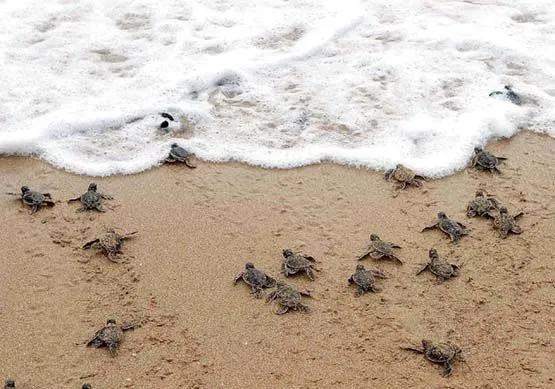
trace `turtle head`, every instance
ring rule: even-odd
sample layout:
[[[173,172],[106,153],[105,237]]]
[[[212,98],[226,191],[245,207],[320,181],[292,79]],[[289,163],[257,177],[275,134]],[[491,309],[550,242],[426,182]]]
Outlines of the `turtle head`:
[[[402,164],[398,163],[397,165],[396,163],[396,169],[398,169],[402,168]]]
[[[478,197],[484,197],[485,195],[484,191],[480,189],[478,190],[477,190],[475,194],[477,198]]]
[[[293,251],[290,249],[283,249],[282,252],[283,256],[286,258],[293,255]]]
[[[22,186],[21,189],[22,194],[24,194],[30,191],[29,187],[25,186]]]
[[[112,319],[108,319],[107,321],[107,325],[114,325],[116,324],[116,320]]]
[[[11,388],[15,388],[14,389],[16,388],[15,384],[15,380],[14,380],[9,379],[5,381],[5,386],[3,387],[7,389]]]
[[[507,214],[508,212],[507,208],[505,207],[500,207],[499,212],[502,214]]]
[[[439,212],[437,216],[438,216],[439,219],[446,219],[447,217],[447,215],[443,212]]]
[[[370,236],[371,241],[379,241],[380,239],[378,235],[374,233]]]
[[[88,186],[88,191],[95,192],[97,191],[97,187],[96,183],[90,183],[89,188]]]
[[[439,257],[437,250],[435,248],[431,248],[429,251],[429,258],[432,259],[438,259]]]
[[[92,389],[91,385],[87,383],[85,384],[83,384],[82,389]]]
[[[483,150],[483,149],[479,147],[475,147],[474,150],[474,151],[476,154],[482,152]]]
[[[255,268],[253,263],[251,262],[247,262],[245,266],[246,269],[253,269]]]
[[[360,264],[359,263],[356,267],[356,271],[361,271],[365,270],[365,269],[364,265]]]
[[[180,146],[176,143],[172,143],[171,146],[172,149]]]

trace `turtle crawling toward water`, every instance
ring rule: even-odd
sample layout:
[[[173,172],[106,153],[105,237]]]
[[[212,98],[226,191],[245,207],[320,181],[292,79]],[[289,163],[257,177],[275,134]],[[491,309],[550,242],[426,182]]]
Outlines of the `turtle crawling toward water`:
[[[471,200],[467,206],[467,216],[470,217],[480,216],[481,217],[490,217],[492,216],[488,213],[494,210],[499,208],[500,204],[498,200],[491,196],[487,196],[483,190],[477,190],[475,195],[475,199]]]
[[[430,261],[421,268],[416,274],[417,276],[424,271],[428,270],[436,276],[436,284],[440,284],[447,279],[454,277],[458,277],[460,274],[460,267],[456,265],[441,261],[438,254],[437,250],[433,248],[429,250],[429,257]]]
[[[14,380],[9,379],[5,381],[4,389],[15,389],[16,387],[16,385],[15,380]]]
[[[438,228],[449,236],[452,242],[455,242],[461,239],[463,236],[468,235],[468,231],[464,225],[454,220],[448,218],[444,212],[438,212],[438,220],[435,224],[426,226],[422,231],[422,232],[429,229]]]
[[[355,271],[348,280],[349,284],[354,284],[357,286],[357,290],[354,295],[357,297],[368,292],[378,292],[382,289],[375,286],[375,278],[387,278],[383,271],[379,269],[366,270],[362,264],[358,264]]]
[[[381,240],[377,234],[371,234],[371,242],[368,248],[362,255],[358,257],[358,260],[361,260],[368,256],[374,259],[387,258],[394,260],[401,264],[403,263],[398,257],[393,254],[393,248],[400,248],[402,247],[394,243],[386,242]]]
[[[118,234],[115,230],[111,229],[103,235],[96,239],[92,240],[88,242],[83,245],[83,249],[88,249],[94,247],[98,249],[104,253],[110,261],[118,263],[117,256],[121,251],[123,241],[130,238],[138,232],[136,231],[125,234]]]
[[[442,376],[447,377],[451,374],[453,369],[452,364],[456,359],[464,360],[462,357],[462,350],[456,345],[449,343],[440,343],[434,344],[428,340],[422,340],[422,347],[409,345],[405,346],[401,346],[402,349],[414,351],[424,354],[427,359],[434,363],[441,364],[445,367]]]
[[[171,149],[168,156],[165,160],[166,163],[170,163],[179,162],[185,163],[186,166],[190,168],[196,168],[196,165],[192,164],[190,161],[192,154],[176,143],[171,144]]]
[[[502,173],[497,167],[500,160],[505,160],[508,158],[502,157],[498,157],[489,152],[486,151],[479,147],[475,147],[474,150],[475,155],[471,158],[471,167],[480,167],[487,170],[491,172]]]
[[[291,249],[284,249],[282,252],[284,258],[283,259],[282,268],[283,272],[286,277],[300,272],[305,272],[310,280],[314,280],[314,274],[313,270],[318,270],[313,267],[315,260],[312,256],[310,256],[298,253],[296,255]]]
[[[504,87],[504,91],[494,91],[489,94],[490,97],[494,97],[498,96],[504,98],[509,101],[516,105],[522,105],[522,98],[512,90],[512,86],[506,85]]]
[[[509,232],[516,234],[521,234],[523,229],[517,224],[516,219],[524,215],[522,211],[513,216],[509,215],[506,207],[500,207],[498,215],[494,217],[493,223],[493,227],[499,230],[500,237],[504,239],[508,236]]]
[[[128,324],[120,326],[115,323],[117,322],[113,319],[109,319],[104,327],[96,332],[93,338],[89,342],[88,340],[87,346],[102,347],[104,346],[107,347],[112,355],[113,356],[117,355],[117,351],[119,344],[123,339],[123,332],[138,327],[138,324]]]
[[[33,191],[27,186],[21,186],[21,194],[17,193],[8,192],[7,194],[11,195],[20,196],[21,201],[25,204],[31,207],[31,214],[33,214],[39,210],[42,205],[53,206],[56,204],[52,199],[50,193],[44,193]]]
[[[306,296],[311,297],[311,293],[308,291],[300,291],[292,285],[288,285],[283,281],[277,281],[277,289],[269,293],[267,299],[267,303],[274,301],[278,308],[273,311],[277,314],[284,314],[290,310],[293,310],[305,313],[308,312],[308,306],[304,305],[301,301],[302,296]]]
[[[236,283],[240,280],[242,280],[247,284],[251,286],[252,292],[256,298],[261,298],[264,292],[263,289],[266,288],[273,288],[276,284],[276,280],[268,275],[262,271],[255,268],[253,262],[247,262],[245,266],[245,271],[239,273],[234,279],[234,283]]]
[[[83,384],[82,389],[92,389],[92,386],[90,384],[86,383],[87,384]]]
[[[81,202],[82,206],[78,211],[94,210],[101,212],[106,212],[101,206],[102,199],[109,200],[113,199],[113,197],[108,195],[97,192],[97,186],[95,183],[91,183],[88,187],[88,191],[78,197],[74,198],[68,200],[68,202],[79,201]]]
[[[385,171],[385,179],[389,180],[393,179],[402,185],[398,188],[402,190],[405,189],[407,185],[411,185],[421,187],[422,183],[419,181],[425,179],[423,176],[417,175],[410,169],[406,167],[401,164],[397,164],[395,168]]]

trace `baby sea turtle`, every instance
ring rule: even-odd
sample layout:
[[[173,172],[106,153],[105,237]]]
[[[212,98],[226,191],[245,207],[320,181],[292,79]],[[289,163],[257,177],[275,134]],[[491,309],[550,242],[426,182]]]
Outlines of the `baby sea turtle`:
[[[451,241],[455,242],[461,239],[464,235],[468,235],[468,231],[464,225],[454,220],[448,218],[444,212],[438,212],[438,220],[435,224],[426,226],[422,231],[422,232],[428,229],[438,228],[445,233],[449,235]]]
[[[491,217],[489,213],[491,211],[499,208],[500,204],[494,197],[488,196],[481,190],[477,190],[475,195],[475,199],[470,201],[467,206],[467,216],[470,217],[480,216],[483,217]]]
[[[507,85],[504,86],[504,91],[494,91],[489,94],[490,97],[501,97],[506,99],[516,105],[520,105],[522,104],[522,100],[520,96],[513,91],[511,86]]]
[[[428,270],[436,276],[436,284],[441,284],[445,280],[454,277],[458,277],[460,274],[460,267],[456,265],[450,264],[446,262],[442,262],[439,258],[438,252],[435,248],[429,249],[429,257],[430,261],[421,268],[416,274],[418,275],[424,271]]]
[[[42,205],[53,206],[56,204],[52,199],[50,193],[42,193],[30,190],[28,186],[21,186],[21,194],[17,193],[8,192],[7,194],[11,195],[20,196],[21,201],[25,204],[31,207],[31,214],[33,214],[39,210]]]
[[[493,227],[499,230],[500,237],[504,239],[508,236],[509,232],[516,234],[522,234],[522,228],[516,224],[516,219],[524,215],[524,213],[520,212],[513,216],[509,215],[506,207],[500,207],[498,215],[494,217],[493,223]]]
[[[385,172],[385,178],[388,180],[394,179],[401,184],[400,188],[401,190],[405,189],[407,185],[411,185],[420,187],[423,184],[419,180],[424,180],[424,176],[416,175],[411,169],[407,168],[401,164],[397,164],[395,169],[390,169]]]
[[[277,314],[284,314],[290,310],[300,311],[304,313],[308,312],[308,307],[301,303],[302,296],[311,296],[310,291],[300,291],[293,286],[287,284],[283,281],[277,281],[277,289],[269,293],[267,299],[267,303],[274,301],[278,307],[274,312]]]
[[[366,270],[362,264],[358,264],[355,271],[348,280],[350,285],[354,283],[357,287],[357,290],[355,294],[357,297],[365,293],[370,292],[378,292],[382,290],[375,286],[375,278],[387,278],[383,271],[378,269]]]
[[[117,351],[119,344],[122,340],[124,331],[134,329],[139,325],[134,324],[130,324],[119,326],[114,319],[109,319],[104,327],[96,332],[94,336],[87,344],[87,346],[101,347],[106,346],[109,350],[112,355],[113,356],[117,355]]]
[[[184,162],[187,167],[192,168],[196,168],[196,166],[190,162],[190,157],[193,155],[176,143],[171,144],[171,149],[169,155],[164,161],[168,163],[179,162]]]
[[[83,384],[82,389],[92,389],[92,386],[90,384],[86,383],[87,384]]]
[[[508,158],[502,157],[496,157],[491,153],[486,151],[479,147],[475,147],[474,152],[475,154],[471,160],[471,167],[475,167],[477,166],[489,170],[492,172],[502,173],[497,167],[500,160],[505,160]]]
[[[114,199],[111,196],[97,192],[97,186],[95,183],[91,183],[88,188],[87,192],[78,197],[68,200],[68,202],[76,201],[80,201],[82,203],[82,207],[77,211],[95,210],[101,212],[106,212],[101,206],[101,202],[103,199],[108,200]]]
[[[16,385],[15,380],[14,380],[9,379],[5,381],[4,389],[15,389],[16,387]]]
[[[361,260],[368,256],[374,259],[387,258],[394,260],[401,264],[403,263],[398,257],[393,254],[393,248],[401,248],[401,246],[393,243],[382,241],[377,234],[371,234],[371,242],[366,252],[359,256],[357,260]]]
[[[313,267],[315,260],[312,256],[304,255],[299,253],[295,254],[292,250],[288,249],[284,249],[282,252],[284,258],[283,259],[282,268],[283,272],[286,277],[300,272],[305,272],[310,280],[314,280],[314,274],[313,270],[318,270]]]
[[[444,370],[442,374],[445,377],[449,376],[453,371],[452,363],[457,359],[463,360],[462,355],[462,350],[457,346],[450,343],[440,343],[434,344],[428,340],[422,340],[422,347],[409,345],[400,347],[403,349],[414,351],[424,354],[428,360],[434,363],[441,364],[444,366]]]
[[[255,268],[253,262],[247,262],[245,266],[245,270],[237,275],[234,280],[234,283],[236,283],[240,280],[242,280],[246,283],[252,287],[252,292],[256,298],[261,298],[264,292],[262,288],[273,288],[276,284],[276,280],[266,274],[262,271]]]
[[[130,238],[138,232],[136,231],[125,234],[118,234],[115,230],[111,229],[105,234],[98,238],[88,242],[83,245],[83,249],[88,249],[94,247],[102,251],[108,258],[110,260],[117,263],[117,254],[121,252],[123,240]]]

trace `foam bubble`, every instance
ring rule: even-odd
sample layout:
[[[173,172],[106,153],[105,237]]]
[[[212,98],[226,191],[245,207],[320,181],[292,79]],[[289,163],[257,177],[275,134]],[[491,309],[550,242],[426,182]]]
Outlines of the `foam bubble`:
[[[4,64],[0,82],[0,154],[37,155],[55,165],[85,175],[131,174],[159,165],[175,141],[203,159],[217,162],[235,160],[266,167],[288,168],[326,161],[378,169],[404,164],[427,176],[445,176],[465,166],[475,146],[497,137],[510,137],[524,127],[555,136],[555,34],[555,11],[549,2],[496,0],[479,3],[452,1],[417,3],[403,1],[307,0],[292,2],[261,0],[254,7],[251,1],[241,0],[212,2],[208,0],[193,2],[140,0],[135,2],[78,0],[58,4],[11,0],[3,1],[3,22],[0,26],[0,51]],[[502,94],[489,96],[492,91],[502,91],[507,84],[523,99],[519,106]],[[161,112],[168,112],[177,119],[161,130]]]

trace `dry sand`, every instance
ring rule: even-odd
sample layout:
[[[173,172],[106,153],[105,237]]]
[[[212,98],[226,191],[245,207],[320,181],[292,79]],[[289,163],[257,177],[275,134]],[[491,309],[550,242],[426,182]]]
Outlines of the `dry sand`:
[[[30,216],[29,209],[7,195],[2,195],[0,311],[1,378],[16,378],[20,388],[79,388],[88,381],[96,388],[368,388],[555,388],[555,259],[555,139],[525,132],[513,139],[491,143],[487,149],[510,158],[500,166],[502,175],[468,169],[448,178],[426,182],[422,189],[412,187],[394,197],[393,183],[384,181],[382,173],[331,165],[320,165],[291,170],[267,170],[236,164],[200,164],[195,171],[174,164],[132,176],[95,178],[100,191],[115,196],[108,213],[75,212],[79,205],[63,201],[82,193],[92,179],[63,172],[37,160],[11,157],[0,158],[1,191],[18,191],[21,184],[52,193],[61,203]],[[301,275],[287,281],[313,291],[314,299],[305,299],[312,312],[274,315],[272,306],[254,298],[246,284],[233,285],[232,280],[248,260],[280,279],[281,250],[289,246],[315,256],[321,269],[314,282]],[[347,280],[373,232],[404,247],[396,251],[406,264],[366,259],[364,265],[383,269],[390,278],[378,282],[384,291],[356,298]],[[501,240],[485,219],[467,219],[464,208],[479,186],[498,196],[514,212],[522,210],[527,214],[519,221],[525,233]],[[399,345],[424,339],[450,340],[462,347],[467,363],[457,362],[452,377],[442,378],[441,367],[427,362],[423,356],[399,349]],[[118,264],[79,247],[109,227],[140,231],[134,239],[125,242],[123,260]],[[84,344],[109,317],[121,322],[141,320],[143,327],[127,333],[118,356],[113,359],[106,349],[87,348]],[[430,247],[436,247],[443,258],[463,266],[461,276],[437,286],[431,273],[414,276],[419,264],[425,262]],[[472,228],[471,234],[454,246],[440,231],[418,232],[441,210]]]

